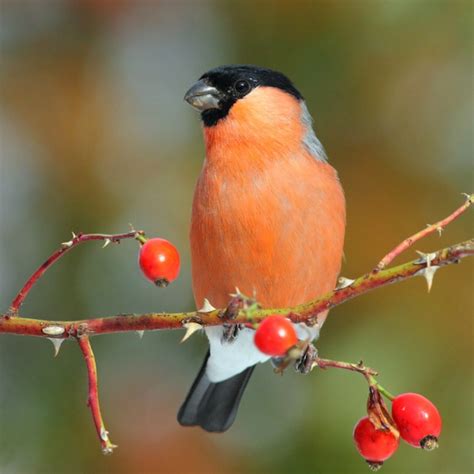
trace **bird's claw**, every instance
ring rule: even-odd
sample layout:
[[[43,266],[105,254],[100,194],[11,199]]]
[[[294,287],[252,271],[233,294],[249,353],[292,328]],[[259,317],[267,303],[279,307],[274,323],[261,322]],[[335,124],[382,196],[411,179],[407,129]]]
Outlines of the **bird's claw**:
[[[295,370],[300,373],[305,375],[311,372],[314,365],[314,363],[318,356],[318,353],[316,348],[313,344],[309,343],[300,358],[295,361]]]
[[[233,294],[231,294],[231,299],[228,304],[225,310],[220,313],[219,317],[224,320],[232,320],[236,318],[241,310],[250,310],[258,305],[255,299],[246,296],[238,290]]]
[[[240,331],[244,326],[240,324],[224,324],[223,327],[222,342],[229,343],[231,343],[235,341]]]

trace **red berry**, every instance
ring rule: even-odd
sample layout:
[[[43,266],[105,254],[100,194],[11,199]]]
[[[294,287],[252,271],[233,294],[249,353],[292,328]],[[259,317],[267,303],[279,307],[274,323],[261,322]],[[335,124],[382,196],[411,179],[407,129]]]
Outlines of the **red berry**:
[[[383,462],[394,454],[398,447],[399,441],[391,431],[387,430],[377,430],[368,417],[363,417],[356,425],[354,429],[353,436],[356,447],[361,455],[369,464],[375,470],[380,467]]]
[[[298,340],[296,332],[293,323],[288,319],[277,315],[266,317],[263,321],[262,321],[256,331],[254,338],[255,344],[260,351],[271,356],[281,356],[285,355],[289,348],[295,345]]]
[[[139,254],[139,264],[145,276],[152,281],[158,286],[162,287],[166,286],[177,278],[180,268],[180,257],[176,248],[167,240],[159,238],[148,239],[141,247]]]
[[[441,417],[437,409],[431,401],[419,394],[413,393],[406,393],[398,396],[392,401],[392,416],[400,432],[400,436],[408,443],[416,447],[430,450],[437,447],[437,441],[441,432],[442,422]]]

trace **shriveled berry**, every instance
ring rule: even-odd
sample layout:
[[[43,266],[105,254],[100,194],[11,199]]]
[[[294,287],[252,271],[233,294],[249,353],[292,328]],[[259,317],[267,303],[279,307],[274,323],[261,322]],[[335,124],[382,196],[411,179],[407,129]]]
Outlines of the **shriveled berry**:
[[[427,450],[431,450],[437,447],[438,438],[441,432],[442,422],[440,414],[434,404],[422,395],[414,393],[404,393],[396,397],[392,403],[392,416],[400,432],[400,436],[408,443],[413,446]]]
[[[291,347],[295,345],[298,340],[295,328],[292,322],[286,318],[278,315],[274,315],[266,318],[262,321],[255,332],[254,341],[255,344],[260,351],[271,356],[283,356]]]
[[[372,470],[377,470],[382,465],[384,461],[391,457],[398,448],[399,442],[395,435],[390,430],[377,430],[368,417],[363,417],[355,426],[353,434],[353,438],[357,449],[361,455],[369,464]]]
[[[141,247],[139,253],[139,265],[145,276],[150,280],[154,282],[157,286],[164,287],[176,279],[180,270],[180,256],[175,246],[165,239],[157,238],[153,238],[146,241]]]

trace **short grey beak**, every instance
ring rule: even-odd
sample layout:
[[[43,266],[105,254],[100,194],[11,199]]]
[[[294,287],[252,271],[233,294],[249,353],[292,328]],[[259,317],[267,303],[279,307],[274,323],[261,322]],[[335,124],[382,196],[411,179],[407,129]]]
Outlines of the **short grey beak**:
[[[210,86],[203,80],[199,80],[188,90],[183,99],[191,105],[191,106],[200,111],[204,111],[208,109],[219,108],[219,91],[214,87]]]

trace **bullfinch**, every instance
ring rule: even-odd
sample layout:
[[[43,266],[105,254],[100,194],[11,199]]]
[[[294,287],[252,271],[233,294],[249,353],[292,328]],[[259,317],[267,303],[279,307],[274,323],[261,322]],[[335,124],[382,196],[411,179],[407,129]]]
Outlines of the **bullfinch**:
[[[215,307],[225,308],[237,286],[243,294],[254,295],[262,307],[273,308],[289,307],[303,303],[329,292],[335,287],[341,264],[345,226],[345,200],[338,177],[313,129],[312,119],[302,96],[289,79],[281,73],[270,69],[248,65],[230,65],[213,69],[204,74],[186,93],[185,100],[200,112],[204,133],[206,155],[194,194],[190,234],[193,290],[196,306],[201,309],[206,298]],[[270,357],[258,351],[253,341],[255,330],[241,327],[233,338],[226,337],[224,326],[205,327],[210,346],[202,366],[178,414],[179,423],[186,426],[199,426],[210,432],[223,432],[232,425],[244,390],[256,364],[267,361]],[[298,325],[297,332],[301,339],[315,339],[328,313],[321,313],[314,326]]]

